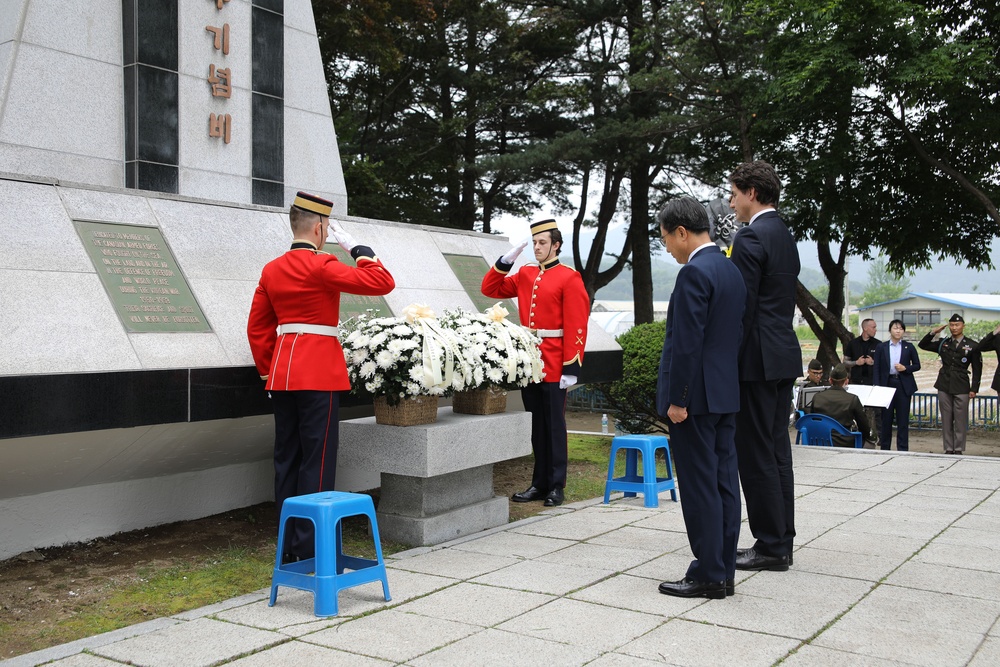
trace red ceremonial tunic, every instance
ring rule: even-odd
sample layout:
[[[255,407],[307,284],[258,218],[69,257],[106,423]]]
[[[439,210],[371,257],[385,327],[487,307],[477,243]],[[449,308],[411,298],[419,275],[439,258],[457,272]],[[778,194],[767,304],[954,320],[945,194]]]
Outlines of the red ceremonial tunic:
[[[352,251],[357,267],[348,266],[332,255],[316,250],[309,242],[295,241],[291,250],[265,265],[254,296],[248,320],[247,333],[252,355],[260,375],[267,378],[266,390],[289,391],[305,390],[338,391],[351,389],[344,357],[338,337],[308,333],[276,335],[278,324],[305,324],[339,326],[340,293],[376,296],[385,295],[395,287],[393,278],[368,246],[356,246]]]
[[[543,267],[533,264],[522,266],[516,273],[508,274],[512,266],[499,259],[482,280],[481,290],[484,295],[495,299],[518,297],[519,314],[522,325],[530,329],[563,329],[563,336],[542,338],[541,352],[545,382],[559,382],[561,375],[579,375],[584,353],[590,309],[589,297],[580,275],[554,258]]]

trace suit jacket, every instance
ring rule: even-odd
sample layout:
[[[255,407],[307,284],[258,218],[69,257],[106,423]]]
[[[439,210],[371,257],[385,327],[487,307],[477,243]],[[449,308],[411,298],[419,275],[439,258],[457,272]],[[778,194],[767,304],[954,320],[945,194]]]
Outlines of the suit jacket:
[[[992,330],[981,340],[977,348],[980,355],[984,352],[993,351],[997,351],[1000,358],[1000,337],[996,337]],[[991,387],[1000,394],[1000,366],[998,366],[993,378]]]
[[[861,432],[865,439],[871,440],[871,427],[863,406],[859,398],[842,387],[832,386],[826,390],[815,395],[808,411],[809,413],[826,415],[833,418],[849,430]],[[833,433],[832,440],[837,446],[855,447],[854,437]]]
[[[744,278],[747,294],[745,311],[743,317],[743,341],[740,352],[739,365],[741,381],[766,381],[797,378],[802,375],[802,362],[801,349],[793,328],[797,279],[800,268],[798,252],[794,239],[786,226],[775,211],[762,213],[751,225],[742,227],[734,237],[731,259]]]
[[[917,387],[913,373],[920,370],[921,366],[917,349],[912,343],[902,340],[900,363],[906,367],[903,371],[899,373],[900,387],[904,394],[909,397],[916,393]],[[889,375],[894,371],[890,367],[890,341],[884,341],[877,346],[874,354],[873,375],[873,384],[877,386],[889,386]]]
[[[501,257],[486,274],[481,285],[483,295],[498,299],[517,297],[519,314],[522,325],[531,329],[563,329],[563,336],[542,338],[541,352],[545,382],[558,382],[563,374],[578,376],[582,365],[590,310],[589,296],[579,274],[555,258],[542,267],[536,264],[523,265],[516,273],[508,274],[513,264],[505,264]]]
[[[666,416],[670,403],[687,409],[690,415],[738,413],[740,407],[738,366],[739,330],[746,299],[746,290],[740,273],[716,245],[701,248],[679,271],[668,307],[666,330],[657,385],[657,411]]]
[[[293,391],[301,390],[338,391],[350,389],[344,355],[338,338],[319,334],[284,334],[278,338],[276,329],[279,324],[310,324],[339,326],[340,293],[376,296],[388,294],[394,287],[394,280],[368,246],[356,246],[352,251],[357,267],[348,266],[332,255],[316,249],[308,242],[296,241],[288,252],[265,265],[255,292],[248,319],[247,332],[251,352],[260,375],[267,378],[266,390]]]

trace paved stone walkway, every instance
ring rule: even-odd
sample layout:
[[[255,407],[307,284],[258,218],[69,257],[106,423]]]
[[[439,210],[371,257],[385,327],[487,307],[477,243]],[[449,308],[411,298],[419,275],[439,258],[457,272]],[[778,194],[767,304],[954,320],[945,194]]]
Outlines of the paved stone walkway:
[[[583,502],[447,544],[403,552],[388,559],[391,602],[383,601],[380,584],[368,584],[340,594],[340,617],[322,620],[313,617],[311,595],[282,588],[275,608],[267,607],[267,589],[216,605],[7,660],[4,667],[50,663],[62,667],[113,667],[124,663],[155,667],[227,665],[238,667],[407,665],[642,667],[648,665],[913,665],[994,667],[1000,657],[1000,459],[795,447],[798,535],[793,569],[786,573],[737,573],[736,595],[725,600],[686,600],[659,595],[657,583],[682,577],[691,557],[679,508],[665,492],[657,509],[643,508],[641,499]],[[741,545],[753,542],[744,522]]]

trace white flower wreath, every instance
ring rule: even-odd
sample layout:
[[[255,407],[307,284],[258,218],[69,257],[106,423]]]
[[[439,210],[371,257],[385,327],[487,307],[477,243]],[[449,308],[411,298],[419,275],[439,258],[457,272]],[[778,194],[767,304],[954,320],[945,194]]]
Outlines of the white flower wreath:
[[[539,345],[540,339],[526,329],[507,320],[508,311],[499,303],[482,313],[472,313],[461,309],[446,310],[440,321],[441,326],[455,331],[464,351],[464,360],[469,365],[463,367],[463,373],[470,378],[469,389],[481,389],[493,384],[509,391],[542,381],[543,371]]]
[[[438,325],[431,311],[424,306],[412,305],[405,308],[403,317],[378,317],[374,309],[341,323],[341,341],[353,391],[363,389],[374,396],[385,396],[389,404],[396,405],[404,398],[423,395],[442,396],[467,387],[471,374],[471,368],[465,360],[462,345],[453,332]]]

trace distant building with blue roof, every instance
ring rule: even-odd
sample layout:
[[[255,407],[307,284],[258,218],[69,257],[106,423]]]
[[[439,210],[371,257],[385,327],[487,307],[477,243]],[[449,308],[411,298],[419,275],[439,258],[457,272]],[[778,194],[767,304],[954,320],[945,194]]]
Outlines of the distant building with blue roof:
[[[887,339],[888,323],[894,319],[902,320],[911,336],[917,327],[925,328],[944,323],[955,313],[962,315],[966,322],[1000,320],[1000,294],[956,293],[922,293],[912,292],[901,298],[860,308],[858,312],[861,320],[869,318],[876,320],[878,328],[877,338]]]

